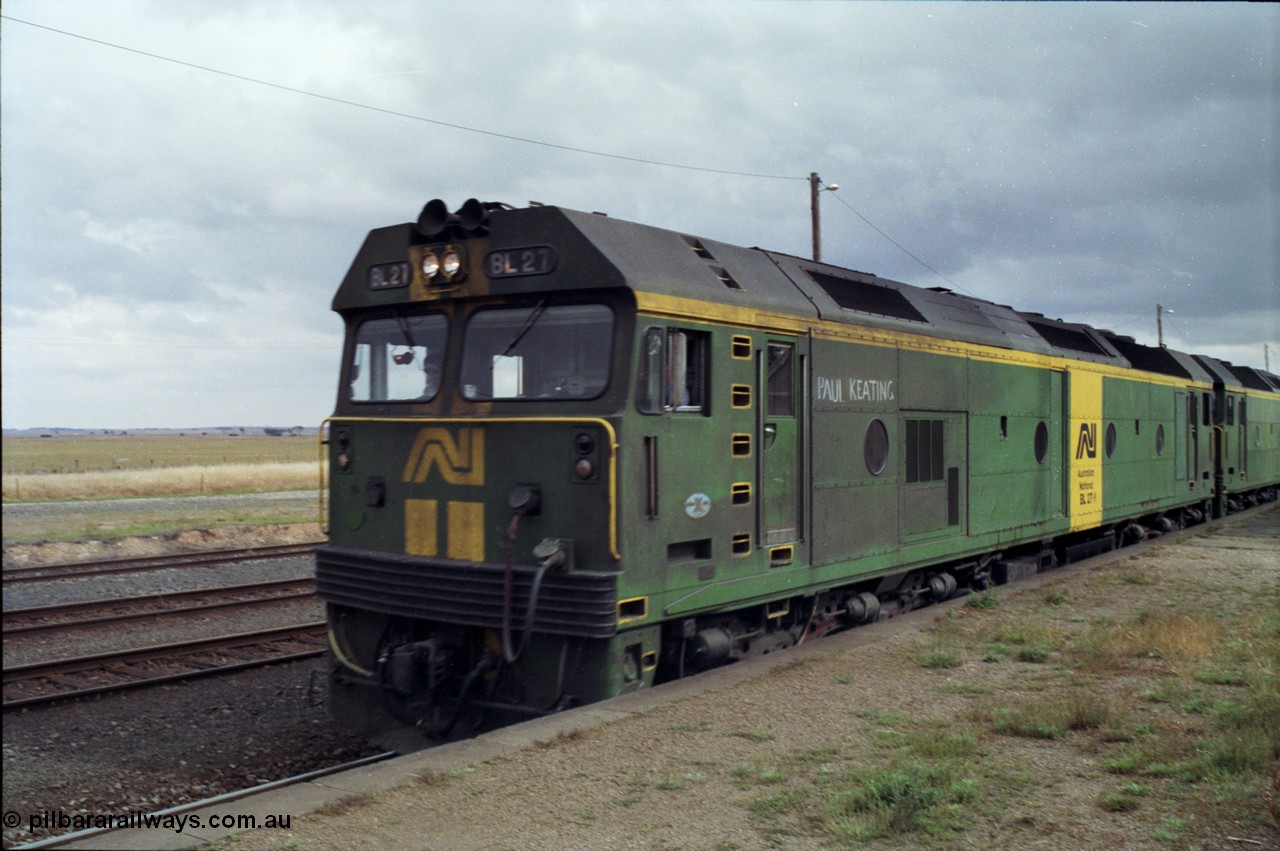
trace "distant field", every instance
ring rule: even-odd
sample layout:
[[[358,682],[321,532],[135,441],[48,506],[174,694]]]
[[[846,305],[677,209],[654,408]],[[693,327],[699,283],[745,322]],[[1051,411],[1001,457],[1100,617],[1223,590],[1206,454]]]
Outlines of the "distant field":
[[[3,498],[7,501],[38,501],[198,494],[243,493],[314,489],[319,481],[317,437],[246,435],[232,436],[212,431],[206,434],[110,435],[57,435],[50,437],[4,437],[3,442]]]
[[[56,435],[49,437],[3,437],[3,474],[66,473],[112,470],[139,470],[161,468],[243,464],[315,462],[317,458],[317,441],[314,435],[306,437],[251,435],[232,436],[219,432],[190,432],[186,434],[130,435]]]

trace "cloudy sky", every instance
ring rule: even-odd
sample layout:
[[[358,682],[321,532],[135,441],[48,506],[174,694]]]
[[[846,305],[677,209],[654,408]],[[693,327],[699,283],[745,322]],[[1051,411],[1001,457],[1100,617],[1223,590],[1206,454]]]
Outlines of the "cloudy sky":
[[[329,300],[368,229],[413,219],[430,198],[540,201],[800,255],[809,254],[808,172],[841,189],[823,196],[823,259],[923,286],[943,286],[1048,315],[1098,324],[1154,345],[1156,303],[1166,306],[1166,344],[1261,367],[1269,344],[1273,372],[1280,369],[1280,6],[1238,4],[989,4],[806,2],[476,2],[213,0],[5,0],[0,27],[4,427],[122,428],[316,424],[332,410],[342,330]]]

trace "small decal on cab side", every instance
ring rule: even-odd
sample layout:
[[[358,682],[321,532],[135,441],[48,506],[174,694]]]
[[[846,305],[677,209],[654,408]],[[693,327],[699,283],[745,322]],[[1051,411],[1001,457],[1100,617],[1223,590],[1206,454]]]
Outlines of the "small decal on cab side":
[[[706,516],[711,510],[711,500],[705,493],[694,493],[687,498],[684,504],[685,512],[691,518],[698,519]]]

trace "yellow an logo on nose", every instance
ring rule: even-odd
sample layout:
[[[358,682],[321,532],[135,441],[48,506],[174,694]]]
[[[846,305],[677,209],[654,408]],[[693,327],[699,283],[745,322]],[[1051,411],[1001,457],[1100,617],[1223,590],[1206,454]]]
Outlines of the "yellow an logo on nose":
[[[479,427],[465,427],[457,429],[457,440],[449,429],[438,427],[423,427],[416,436],[403,472],[402,480],[407,483],[423,483],[430,477],[433,467],[438,466],[442,477],[449,485],[480,486],[484,484],[484,430]]]

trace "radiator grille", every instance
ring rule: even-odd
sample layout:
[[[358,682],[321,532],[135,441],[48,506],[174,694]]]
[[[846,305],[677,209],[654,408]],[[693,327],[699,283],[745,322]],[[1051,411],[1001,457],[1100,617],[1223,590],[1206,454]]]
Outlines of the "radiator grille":
[[[435,560],[322,545],[316,552],[317,596],[325,602],[403,617],[499,629],[502,623],[504,566],[482,563]],[[568,573],[549,571],[544,575],[538,598],[534,630],[541,633],[592,638],[607,638],[616,634],[617,573],[574,570]],[[510,624],[514,630],[522,627],[535,568],[514,566]]]

